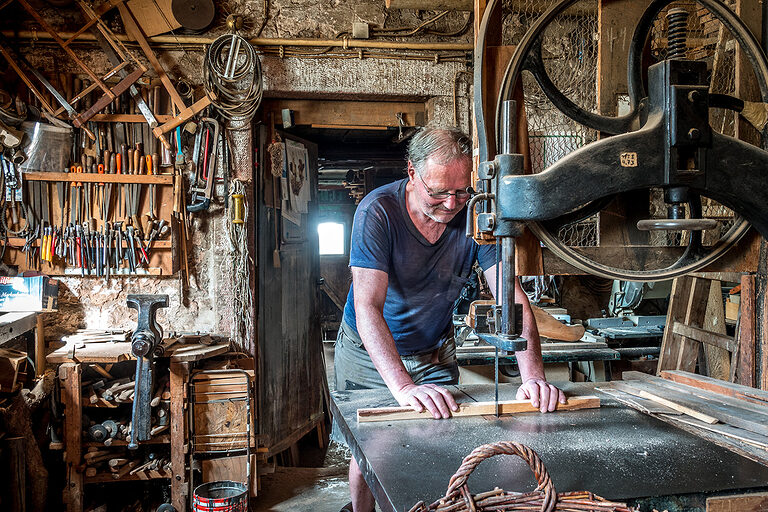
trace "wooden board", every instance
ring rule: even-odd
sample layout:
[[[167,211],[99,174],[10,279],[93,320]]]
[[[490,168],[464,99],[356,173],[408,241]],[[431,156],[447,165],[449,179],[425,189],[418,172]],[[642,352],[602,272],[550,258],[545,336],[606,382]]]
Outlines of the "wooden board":
[[[202,474],[203,482],[209,482],[227,480],[238,482],[245,482],[247,473],[246,462],[246,455],[240,455],[240,456],[206,459],[202,461]],[[251,454],[250,478],[250,493],[251,497],[257,497],[258,481],[258,477],[257,454]]]
[[[93,343],[66,345],[56,350],[47,356],[48,363],[55,364],[69,362],[92,363],[112,363],[135,359],[131,352],[131,342],[118,342],[116,343]],[[177,362],[192,362],[226,353],[229,349],[229,343],[221,343],[213,345],[185,345],[175,344],[167,349],[164,356],[168,357]]]
[[[176,478],[171,478],[172,504],[178,512],[186,512],[186,497],[188,493],[187,472],[185,468],[185,455],[189,448],[186,436],[187,430],[185,408],[186,404],[184,397],[186,384],[188,376],[188,364],[171,361],[170,366],[169,384],[171,395],[170,409],[171,417],[171,425],[170,440],[172,448],[171,453],[172,471]]]
[[[717,401],[690,394],[674,389],[663,387],[651,382],[633,381],[625,381],[620,389],[636,393],[641,397],[645,394],[657,396],[680,407],[684,407],[696,413],[691,415],[706,422],[710,422],[706,417],[711,418],[763,435],[768,435],[768,415],[755,411],[751,407],[735,406],[722,400]]]
[[[246,379],[242,372],[214,373],[207,373],[203,371],[194,374],[191,381],[193,401],[192,405],[194,423],[193,444],[196,452],[206,452],[244,449],[248,439],[247,410],[245,397],[249,396],[247,386],[252,388],[255,372],[249,371]],[[251,406],[250,445],[255,448],[255,426],[254,419],[255,404],[251,393]]]
[[[674,382],[694,387],[731,397],[755,403],[762,403],[768,406],[768,392],[760,390],[754,388],[688,372],[680,371],[661,371],[661,377]]]
[[[736,382],[743,385],[754,387],[756,382],[756,321],[755,298],[755,275],[749,274],[742,276],[741,282],[739,331],[738,336],[739,353],[736,371]]]
[[[357,409],[357,416],[358,422],[395,421],[399,420],[422,419],[426,418],[433,419],[432,414],[428,411],[417,412],[409,407],[387,407],[383,408]],[[459,410],[451,413],[453,417],[491,415],[495,414],[495,402],[469,402],[459,403]],[[596,396],[580,396],[578,397],[570,397],[567,404],[558,404],[558,411],[568,411],[600,407],[600,399]],[[531,412],[539,412],[539,409],[532,406],[529,400],[499,401],[499,414],[504,415]]]
[[[687,406],[680,403],[680,400],[671,400],[661,396],[661,393],[656,393],[643,389],[638,389],[637,384],[632,384],[621,382],[616,382],[615,387],[620,390],[635,396],[647,399],[697,419],[708,424],[718,423],[718,419]]]
[[[181,24],[177,21],[173,15],[171,7],[171,0],[130,0],[126,3],[145,35],[149,37],[168,32],[181,27]]]
[[[727,496],[709,497],[706,501],[706,512],[765,512],[768,508],[768,492],[736,495]]]
[[[723,335],[727,334],[726,330],[724,304],[721,291],[722,289],[721,279],[716,279],[714,276],[709,278],[713,280],[710,290],[703,328],[709,331]],[[730,373],[730,363],[731,355],[728,350],[705,345],[704,351],[708,376],[709,375],[718,379],[729,379]]]
[[[265,113],[272,112],[277,123],[282,123],[282,109],[288,109],[293,111],[295,125],[322,125],[327,128],[350,128],[354,127],[360,129],[383,128],[396,128],[400,127],[397,113],[401,114],[405,126],[419,126],[424,125],[426,108],[424,102],[357,101],[332,100],[269,99],[265,101],[263,107]]]

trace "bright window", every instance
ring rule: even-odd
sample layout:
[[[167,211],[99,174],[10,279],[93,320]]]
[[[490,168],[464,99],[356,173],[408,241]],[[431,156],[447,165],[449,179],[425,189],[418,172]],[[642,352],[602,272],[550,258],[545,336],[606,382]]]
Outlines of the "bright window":
[[[333,222],[324,222],[318,224],[319,245],[319,255],[342,255],[345,253],[344,234],[345,231],[343,223]]]

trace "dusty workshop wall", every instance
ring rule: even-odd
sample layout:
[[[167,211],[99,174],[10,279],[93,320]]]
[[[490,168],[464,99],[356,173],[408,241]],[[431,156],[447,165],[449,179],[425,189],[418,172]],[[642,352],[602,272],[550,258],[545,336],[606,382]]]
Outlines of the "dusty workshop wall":
[[[48,333],[52,337],[81,328],[131,328],[137,315],[124,305],[128,293],[168,293],[172,307],[160,311],[158,318],[166,330],[230,333],[233,326],[232,312],[234,280],[227,237],[227,224],[220,197],[206,214],[192,220],[190,245],[191,285],[183,300],[178,276],[161,278],[147,277],[111,279],[109,283],[93,278],[66,277],[61,279],[59,314],[47,315]],[[385,57],[342,58],[319,55],[279,57],[272,47],[258,47],[263,68],[265,97],[396,99],[407,97],[424,99],[430,121],[452,125],[456,115],[462,129],[469,130],[471,81],[468,52],[432,52],[397,50]],[[415,27],[439,13],[428,11],[386,11],[383,1],[356,1],[272,0],[268,20],[260,34],[262,38],[304,38],[333,39],[342,32],[351,30],[353,22],[366,22],[379,27]],[[199,87],[202,83],[203,47],[178,43],[154,48],[159,59],[174,80],[182,78]],[[229,12],[244,14],[246,22],[243,35],[250,37],[257,36],[264,12],[263,2],[216,2],[219,14],[210,29],[199,36],[211,39],[225,32],[224,17]],[[41,39],[24,47],[26,57],[40,69],[52,74],[77,70],[57,48]],[[252,169],[250,132],[238,132],[232,176],[251,182]],[[62,31],[74,31],[83,23],[65,9],[50,9],[42,5],[41,13]],[[104,72],[110,67],[101,51],[92,46],[76,46],[76,52],[93,71]],[[468,13],[453,12],[431,25],[434,30],[445,32],[456,31],[464,24]],[[471,42],[471,29],[458,37],[427,35],[393,39],[399,42]],[[123,32],[119,21],[109,18],[108,23],[118,34]],[[322,53],[323,48],[301,48],[305,53]]]

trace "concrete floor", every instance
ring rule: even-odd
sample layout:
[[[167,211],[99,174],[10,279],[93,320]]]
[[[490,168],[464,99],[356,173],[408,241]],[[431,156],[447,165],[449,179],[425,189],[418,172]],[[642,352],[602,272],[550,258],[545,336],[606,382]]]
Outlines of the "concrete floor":
[[[251,501],[251,512],[338,512],[350,500],[347,474],[351,455],[347,448],[331,441],[327,450],[322,451],[310,442],[300,447],[302,465],[311,467],[276,467],[273,474],[263,475],[261,479],[261,490],[258,497]],[[333,390],[333,348],[331,343],[324,343],[327,375]]]
[[[277,467],[274,473],[262,476],[260,494],[251,503],[252,512],[301,512],[305,511],[324,512],[338,512],[350,500],[347,475],[348,468],[349,452],[346,448],[332,442],[321,467]]]

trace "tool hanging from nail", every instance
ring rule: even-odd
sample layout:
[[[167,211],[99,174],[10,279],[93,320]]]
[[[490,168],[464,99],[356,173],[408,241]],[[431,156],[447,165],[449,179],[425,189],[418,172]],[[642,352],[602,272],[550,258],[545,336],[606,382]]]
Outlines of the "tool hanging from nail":
[[[202,160],[202,166],[198,165],[195,170],[193,182],[190,189],[191,197],[191,203],[185,207],[190,212],[198,212],[209,208],[213,191],[217,159],[217,152],[219,144],[219,122],[212,118],[202,118],[196,134],[204,139],[199,148],[203,151],[202,155],[195,155],[192,160],[198,163]],[[197,140],[195,146],[198,146]]]

